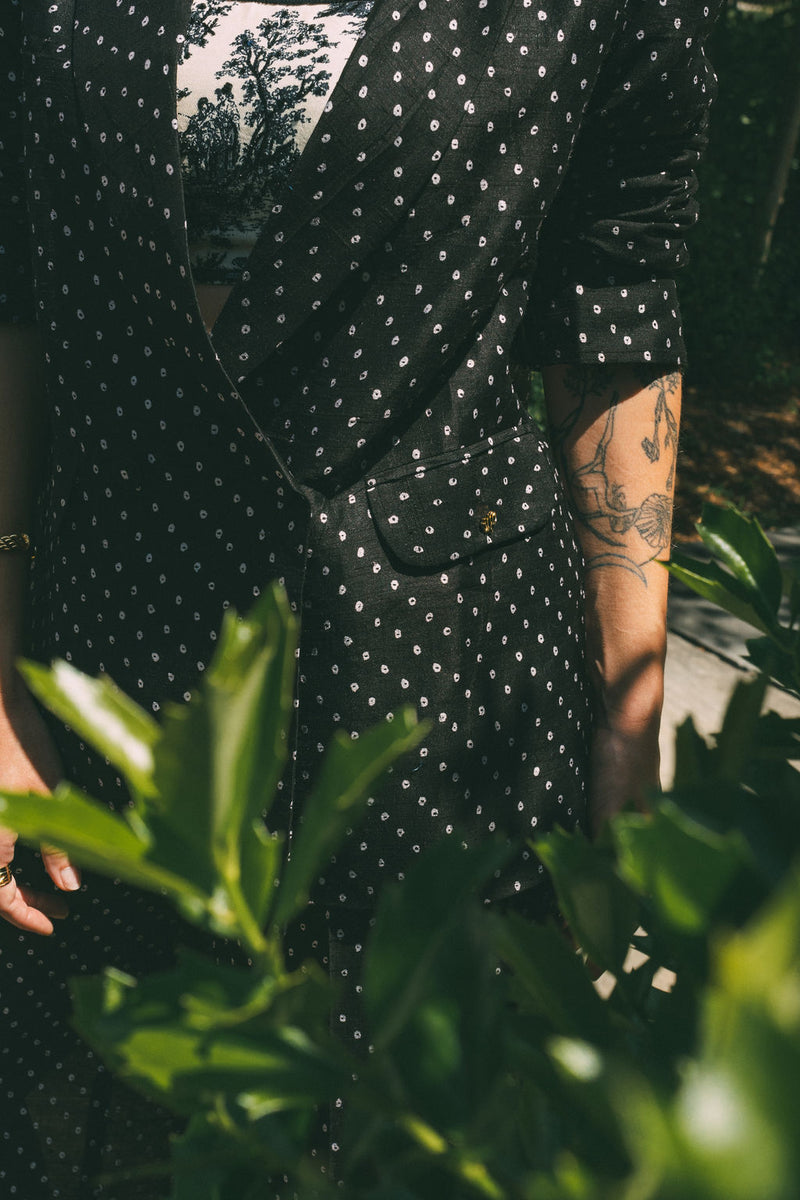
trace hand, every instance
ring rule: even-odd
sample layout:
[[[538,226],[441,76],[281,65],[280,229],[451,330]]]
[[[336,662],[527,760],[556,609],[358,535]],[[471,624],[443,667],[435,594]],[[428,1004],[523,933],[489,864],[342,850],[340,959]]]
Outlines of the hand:
[[[590,789],[589,816],[592,835],[596,835],[609,818],[631,801],[643,808],[648,792],[659,785],[659,770],[658,719],[651,716],[640,723],[629,722],[624,724],[599,724],[594,731],[590,761]]]
[[[11,697],[0,703],[0,789],[12,792],[50,792],[63,775],[58,754],[45,725],[27,690],[20,685]],[[20,887],[13,881],[0,889],[0,917],[20,929],[44,935],[53,934],[52,919],[64,918],[69,911],[63,898]],[[65,854],[51,847],[42,847],[43,861],[48,874],[56,886],[63,891],[74,891],[80,887],[80,876]],[[0,827],[0,866],[7,865],[13,860],[16,834]]]

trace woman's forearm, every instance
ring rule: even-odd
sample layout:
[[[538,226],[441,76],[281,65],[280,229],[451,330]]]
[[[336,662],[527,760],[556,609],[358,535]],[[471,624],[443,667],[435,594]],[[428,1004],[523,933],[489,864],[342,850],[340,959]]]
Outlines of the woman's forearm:
[[[629,755],[631,762],[619,765],[619,788],[609,797],[607,783],[595,801],[606,811],[640,796],[649,785],[657,783],[659,722],[663,698],[663,673],[666,644],[667,574],[659,563],[669,555],[681,394],[681,376],[655,367],[582,367],[548,368],[544,374],[554,451],[568,492],[586,565],[587,661],[595,690],[597,725],[612,745],[610,753]]]
[[[42,353],[39,337],[34,326],[0,325],[0,535],[30,532],[43,443],[44,411]],[[0,705],[14,690],[16,677],[14,665],[20,646],[29,556],[23,551],[0,551]]]

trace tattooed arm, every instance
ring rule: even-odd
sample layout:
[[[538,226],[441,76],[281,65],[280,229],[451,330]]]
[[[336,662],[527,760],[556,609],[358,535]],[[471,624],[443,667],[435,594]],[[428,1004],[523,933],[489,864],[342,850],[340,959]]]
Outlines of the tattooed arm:
[[[629,799],[638,800],[658,779],[658,733],[663,696],[663,672],[666,643],[667,574],[658,563],[669,555],[681,392],[680,374],[662,374],[658,367],[618,366],[546,367],[544,377],[554,452],[569,495],[586,563],[588,661],[596,696],[596,724],[592,758],[591,818],[594,829]]]

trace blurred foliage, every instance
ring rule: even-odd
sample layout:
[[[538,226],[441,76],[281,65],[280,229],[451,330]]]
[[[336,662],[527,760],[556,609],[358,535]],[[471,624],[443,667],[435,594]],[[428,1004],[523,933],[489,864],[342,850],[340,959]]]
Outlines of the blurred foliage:
[[[707,1200],[796,1200],[800,1186],[800,828],[800,722],[761,712],[767,679],[764,673],[736,687],[719,734],[706,743],[689,720],[678,730],[675,786],[648,811],[620,813],[597,841],[556,829],[534,845],[552,875],[576,947],[557,925],[537,926],[508,911],[490,911],[475,898],[509,850],[492,842],[466,850],[455,836],[426,851],[401,883],[385,888],[366,950],[362,997],[372,1053],[357,1055],[329,1032],[330,984],[315,962],[288,971],[282,954],[283,924],[302,909],[309,887],[379,770],[421,736],[408,713],[357,738],[336,741],[286,860],[263,820],[286,748],[296,630],[281,593],[273,591],[242,621],[229,613],[214,663],[195,698],[156,725],[110,684],[89,680],[62,664],[25,670],[36,694],[113,760],[129,784],[135,806],[118,817],[65,785],[52,797],[0,795],[0,819],[27,837],[61,843],[76,859],[169,894],[196,925],[238,939],[253,959],[249,967],[222,966],[195,952],[183,952],[176,969],[138,981],[115,970],[73,982],[76,1026],[121,1076],[188,1120],[163,1179],[171,1200],[255,1200],[267,1194],[303,1200]],[[671,570],[756,626],[752,657],[800,691],[800,575],[781,569],[757,522],[731,509],[708,508],[700,532],[714,559],[706,568],[686,559]],[[335,1179],[319,1126],[335,1103]],[[586,958],[615,977],[605,999],[593,985]],[[676,974],[670,991],[651,986],[662,967]],[[645,954],[631,966],[631,943]]]
[[[719,95],[712,112],[710,147],[700,170],[700,223],[689,239],[692,260],[681,280],[681,296],[693,380],[701,385],[725,390],[755,383],[762,389],[793,387],[800,383],[800,288],[800,240],[796,233],[800,219],[800,173],[795,160],[768,263],[757,288],[754,284],[765,208],[780,142],[800,80],[800,1],[730,6],[714,32],[709,54],[719,78]]]

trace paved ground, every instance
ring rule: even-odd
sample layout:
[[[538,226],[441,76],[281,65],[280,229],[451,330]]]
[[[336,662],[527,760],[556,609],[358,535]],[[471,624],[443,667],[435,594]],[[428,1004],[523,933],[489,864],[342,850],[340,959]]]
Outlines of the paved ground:
[[[727,701],[736,682],[751,667],[747,665],[745,639],[756,634],[749,627],[672,581],[668,619],[669,628],[665,706],[661,735],[662,783],[667,786],[672,778],[674,762],[674,728],[691,714],[699,730],[707,735],[718,730]],[[786,530],[770,535],[783,562],[800,561],[800,530]],[[784,715],[800,716],[800,701],[780,689],[772,687],[767,693],[767,706]]]

